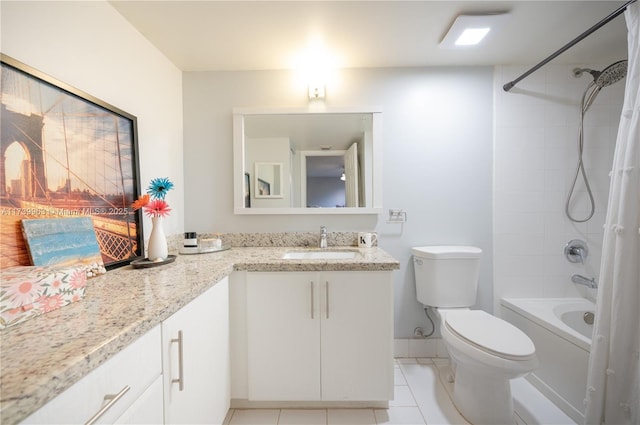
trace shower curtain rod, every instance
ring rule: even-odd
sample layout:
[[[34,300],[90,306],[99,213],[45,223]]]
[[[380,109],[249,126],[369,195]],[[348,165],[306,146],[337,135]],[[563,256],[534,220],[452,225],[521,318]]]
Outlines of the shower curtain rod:
[[[599,29],[624,12],[630,4],[634,3],[638,0],[630,0],[603,19],[584,32],[549,56],[511,82],[507,83],[503,86],[503,90],[507,92],[511,90],[516,84],[570,48],[594,32]]]

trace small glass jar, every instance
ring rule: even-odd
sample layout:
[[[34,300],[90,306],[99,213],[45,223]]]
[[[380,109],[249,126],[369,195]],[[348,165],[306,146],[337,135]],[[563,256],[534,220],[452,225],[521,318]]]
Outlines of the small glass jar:
[[[197,248],[198,246],[197,233],[195,232],[185,232],[184,235],[184,247],[187,248]]]

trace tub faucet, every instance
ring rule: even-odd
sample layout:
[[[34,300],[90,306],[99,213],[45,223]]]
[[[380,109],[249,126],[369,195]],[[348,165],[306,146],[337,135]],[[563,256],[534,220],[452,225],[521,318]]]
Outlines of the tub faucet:
[[[564,252],[565,256],[569,262],[574,263],[579,263],[584,264],[585,261],[588,255],[588,248],[585,242],[579,239],[575,239],[570,241],[566,244],[564,248]]]
[[[597,282],[596,284],[595,278],[588,278],[578,274],[574,274],[571,278],[572,282],[576,283],[577,284],[583,285],[591,289],[597,289],[598,287]]]
[[[320,231],[320,236],[319,247],[322,248],[327,248],[328,245],[327,240],[327,230],[326,226],[321,226]]]

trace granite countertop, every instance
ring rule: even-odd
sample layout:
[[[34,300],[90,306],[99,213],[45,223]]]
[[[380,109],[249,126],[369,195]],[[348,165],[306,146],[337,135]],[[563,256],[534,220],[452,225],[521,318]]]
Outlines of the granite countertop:
[[[357,271],[371,270],[375,271],[399,269],[399,262],[380,248],[359,249],[352,247],[330,247],[332,251],[338,249],[358,250],[362,255],[354,259],[338,260],[286,260],[280,259],[285,252],[303,249],[299,247],[241,247],[219,252],[197,255],[179,255],[175,262],[157,267],[136,269],[128,266],[113,270],[88,281],[85,298],[62,308],[0,331],[0,421],[4,424],[18,423],[43,405],[185,305],[234,271],[301,271],[334,270]]]

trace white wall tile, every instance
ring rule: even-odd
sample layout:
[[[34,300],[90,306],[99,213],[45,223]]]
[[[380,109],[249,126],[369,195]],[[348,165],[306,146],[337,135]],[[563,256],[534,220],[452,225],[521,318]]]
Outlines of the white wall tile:
[[[562,65],[550,65],[537,71],[519,85],[523,90],[518,93],[504,93],[498,81],[508,81],[508,76],[517,75],[521,67],[508,66],[496,68],[494,92],[495,96],[494,187],[494,311],[500,298],[506,296],[519,297],[574,296],[581,292],[570,281],[571,273],[593,276],[599,273],[599,257],[609,184],[608,174],[611,165],[624,89],[622,84],[603,89],[585,116],[584,161],[596,200],[596,214],[588,223],[573,223],[564,216],[565,204],[576,166],[580,99],[590,80],[586,78],[575,78],[571,71],[576,66]],[[563,248],[568,241],[576,238],[585,240],[594,253],[585,264],[570,265],[564,258]],[[578,217],[586,217],[590,204],[580,177],[571,204],[571,212]],[[605,64],[589,66],[595,69],[604,68]]]

